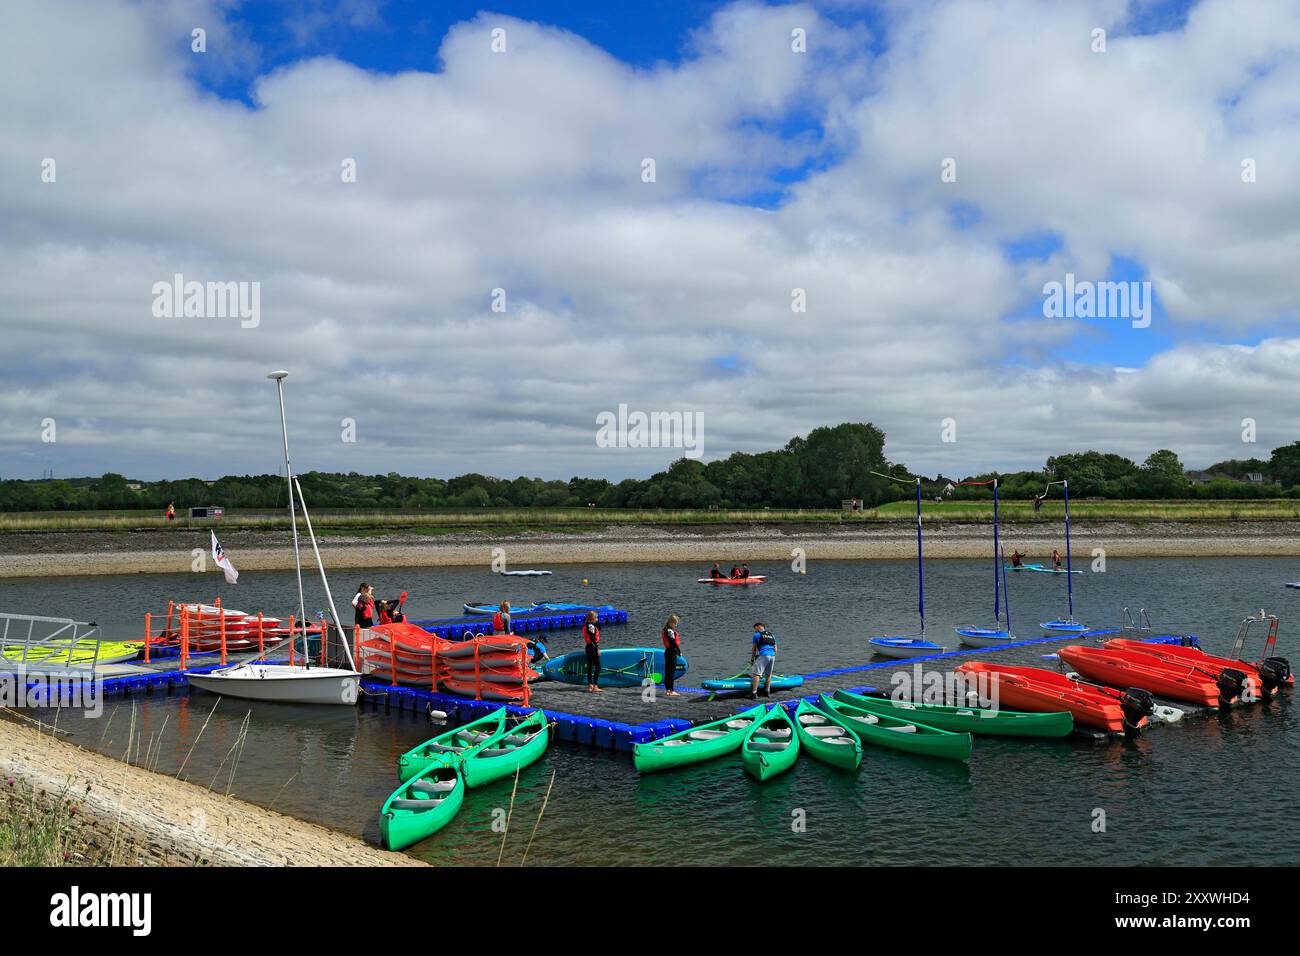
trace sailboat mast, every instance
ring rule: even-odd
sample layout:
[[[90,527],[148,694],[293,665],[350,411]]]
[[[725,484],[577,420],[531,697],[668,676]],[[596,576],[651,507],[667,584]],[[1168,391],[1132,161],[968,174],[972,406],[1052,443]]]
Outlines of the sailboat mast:
[[[1069,619],[1073,621],[1072,582],[1070,534],[1069,505],[1068,480],[1063,480],[1065,520],[1066,565],[1067,573],[1067,590],[1069,610]]]
[[[921,629],[921,639],[924,640],[925,634],[924,589],[922,552],[922,523],[921,500],[921,480],[918,476],[916,483],[917,529],[918,559],[918,607]]]
[[[999,578],[1001,557],[1000,552],[999,531],[998,496],[998,479],[994,478],[993,484],[994,524],[993,550],[995,577],[994,581],[995,607],[995,622],[1000,618],[999,595]]]
[[[291,465],[287,435],[287,423],[285,411],[282,382],[289,372],[282,370],[271,372],[267,377],[276,382],[281,417],[283,445],[288,487],[288,505],[291,518],[297,586],[299,597],[299,623],[303,628],[305,648],[305,640],[307,617],[305,611],[305,601],[302,577],[299,538],[296,520],[295,495],[294,487],[295,483]]]
[[[343,625],[336,608],[316,539],[307,506],[300,486],[295,478],[294,482],[297,487],[298,500],[303,512],[305,522],[329,606],[334,619],[334,623],[339,632],[341,643],[351,668],[356,670],[356,663],[353,657],[343,630]],[[328,634],[327,630],[322,635],[323,646],[327,646],[327,638]]]

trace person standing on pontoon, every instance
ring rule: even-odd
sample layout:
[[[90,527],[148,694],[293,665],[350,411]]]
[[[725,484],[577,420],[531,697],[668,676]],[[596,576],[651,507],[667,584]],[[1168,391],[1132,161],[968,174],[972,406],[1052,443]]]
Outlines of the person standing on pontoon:
[[[511,616],[510,612],[511,606],[508,601],[502,601],[498,610],[493,617],[493,634],[508,634],[513,633]]]
[[[664,649],[664,667],[663,682],[665,689],[665,696],[672,697],[681,696],[674,689],[674,679],[677,663],[682,653],[680,643],[680,634],[678,630],[679,620],[677,614],[671,614],[668,618],[661,632],[661,637]]]
[[[592,610],[587,612],[586,619],[583,628],[584,647],[586,658],[587,691],[597,693],[603,692],[598,684],[601,668],[599,642],[600,644],[600,633],[598,625],[598,616],[596,611]]]
[[[367,583],[363,582],[359,585],[358,591],[351,602],[354,609],[354,624],[359,631],[358,640],[368,640],[370,636],[369,630],[374,626],[375,610],[375,604],[373,596],[373,587]]]
[[[765,626],[763,622],[759,621],[754,624],[755,629],[751,646],[751,663],[753,670],[750,694],[750,699],[757,698],[760,681],[765,681],[763,696],[770,697],[771,684],[778,647],[777,639]]]

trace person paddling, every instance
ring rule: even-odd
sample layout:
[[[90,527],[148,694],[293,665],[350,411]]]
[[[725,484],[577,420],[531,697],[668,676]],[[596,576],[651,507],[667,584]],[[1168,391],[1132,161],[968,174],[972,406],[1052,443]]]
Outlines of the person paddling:
[[[598,685],[598,681],[601,669],[599,644],[600,640],[600,633],[597,621],[598,617],[596,611],[587,611],[586,620],[583,629],[584,646],[586,658],[586,672],[588,687],[588,692],[602,692]]]
[[[680,642],[680,634],[678,630],[679,620],[677,614],[670,614],[661,632],[661,637],[664,649],[664,667],[663,682],[665,689],[665,696],[671,697],[682,696],[674,688],[674,679],[677,663],[682,654]]]
[[[510,611],[511,607],[509,601],[503,601],[493,616],[493,634],[508,634],[512,633],[512,623]]]
[[[778,645],[776,638],[760,620],[754,624],[755,630],[751,646],[751,664],[753,668],[750,695],[751,699],[757,697],[760,680],[765,682],[763,696],[770,697],[771,684]]]
[[[1023,560],[1028,554],[1013,551],[1011,558],[1012,567],[1024,567]]]

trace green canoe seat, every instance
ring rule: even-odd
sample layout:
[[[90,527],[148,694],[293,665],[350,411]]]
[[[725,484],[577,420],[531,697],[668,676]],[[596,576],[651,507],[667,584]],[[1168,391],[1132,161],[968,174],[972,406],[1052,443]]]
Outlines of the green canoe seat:
[[[878,716],[870,715],[844,714],[848,719],[863,724],[874,725],[879,723]]]
[[[719,730],[699,730],[691,732],[688,736],[691,740],[708,740],[717,738],[726,735],[727,731]]]
[[[817,726],[809,727],[805,725],[806,732],[812,736],[824,739],[829,739],[843,737],[843,729],[837,726]]]
[[[759,752],[778,752],[786,750],[790,745],[789,741],[760,740],[756,738],[752,738],[748,745],[748,750]]]
[[[457,782],[453,779],[444,781],[417,780],[410,785],[409,792],[427,794],[432,796],[449,792],[457,787]]]
[[[730,729],[736,730],[748,727],[752,722],[752,720],[742,718],[726,721],[725,726]]]
[[[916,725],[912,724],[901,724],[903,725],[891,726],[885,728],[893,731],[897,733],[916,733],[917,731]]]

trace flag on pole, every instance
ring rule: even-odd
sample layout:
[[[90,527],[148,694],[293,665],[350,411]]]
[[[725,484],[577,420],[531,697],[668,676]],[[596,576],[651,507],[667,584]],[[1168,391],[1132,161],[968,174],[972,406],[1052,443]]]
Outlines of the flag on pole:
[[[223,570],[227,584],[236,584],[239,574],[217,540],[214,531],[211,531],[211,540],[212,557],[217,566]]]

